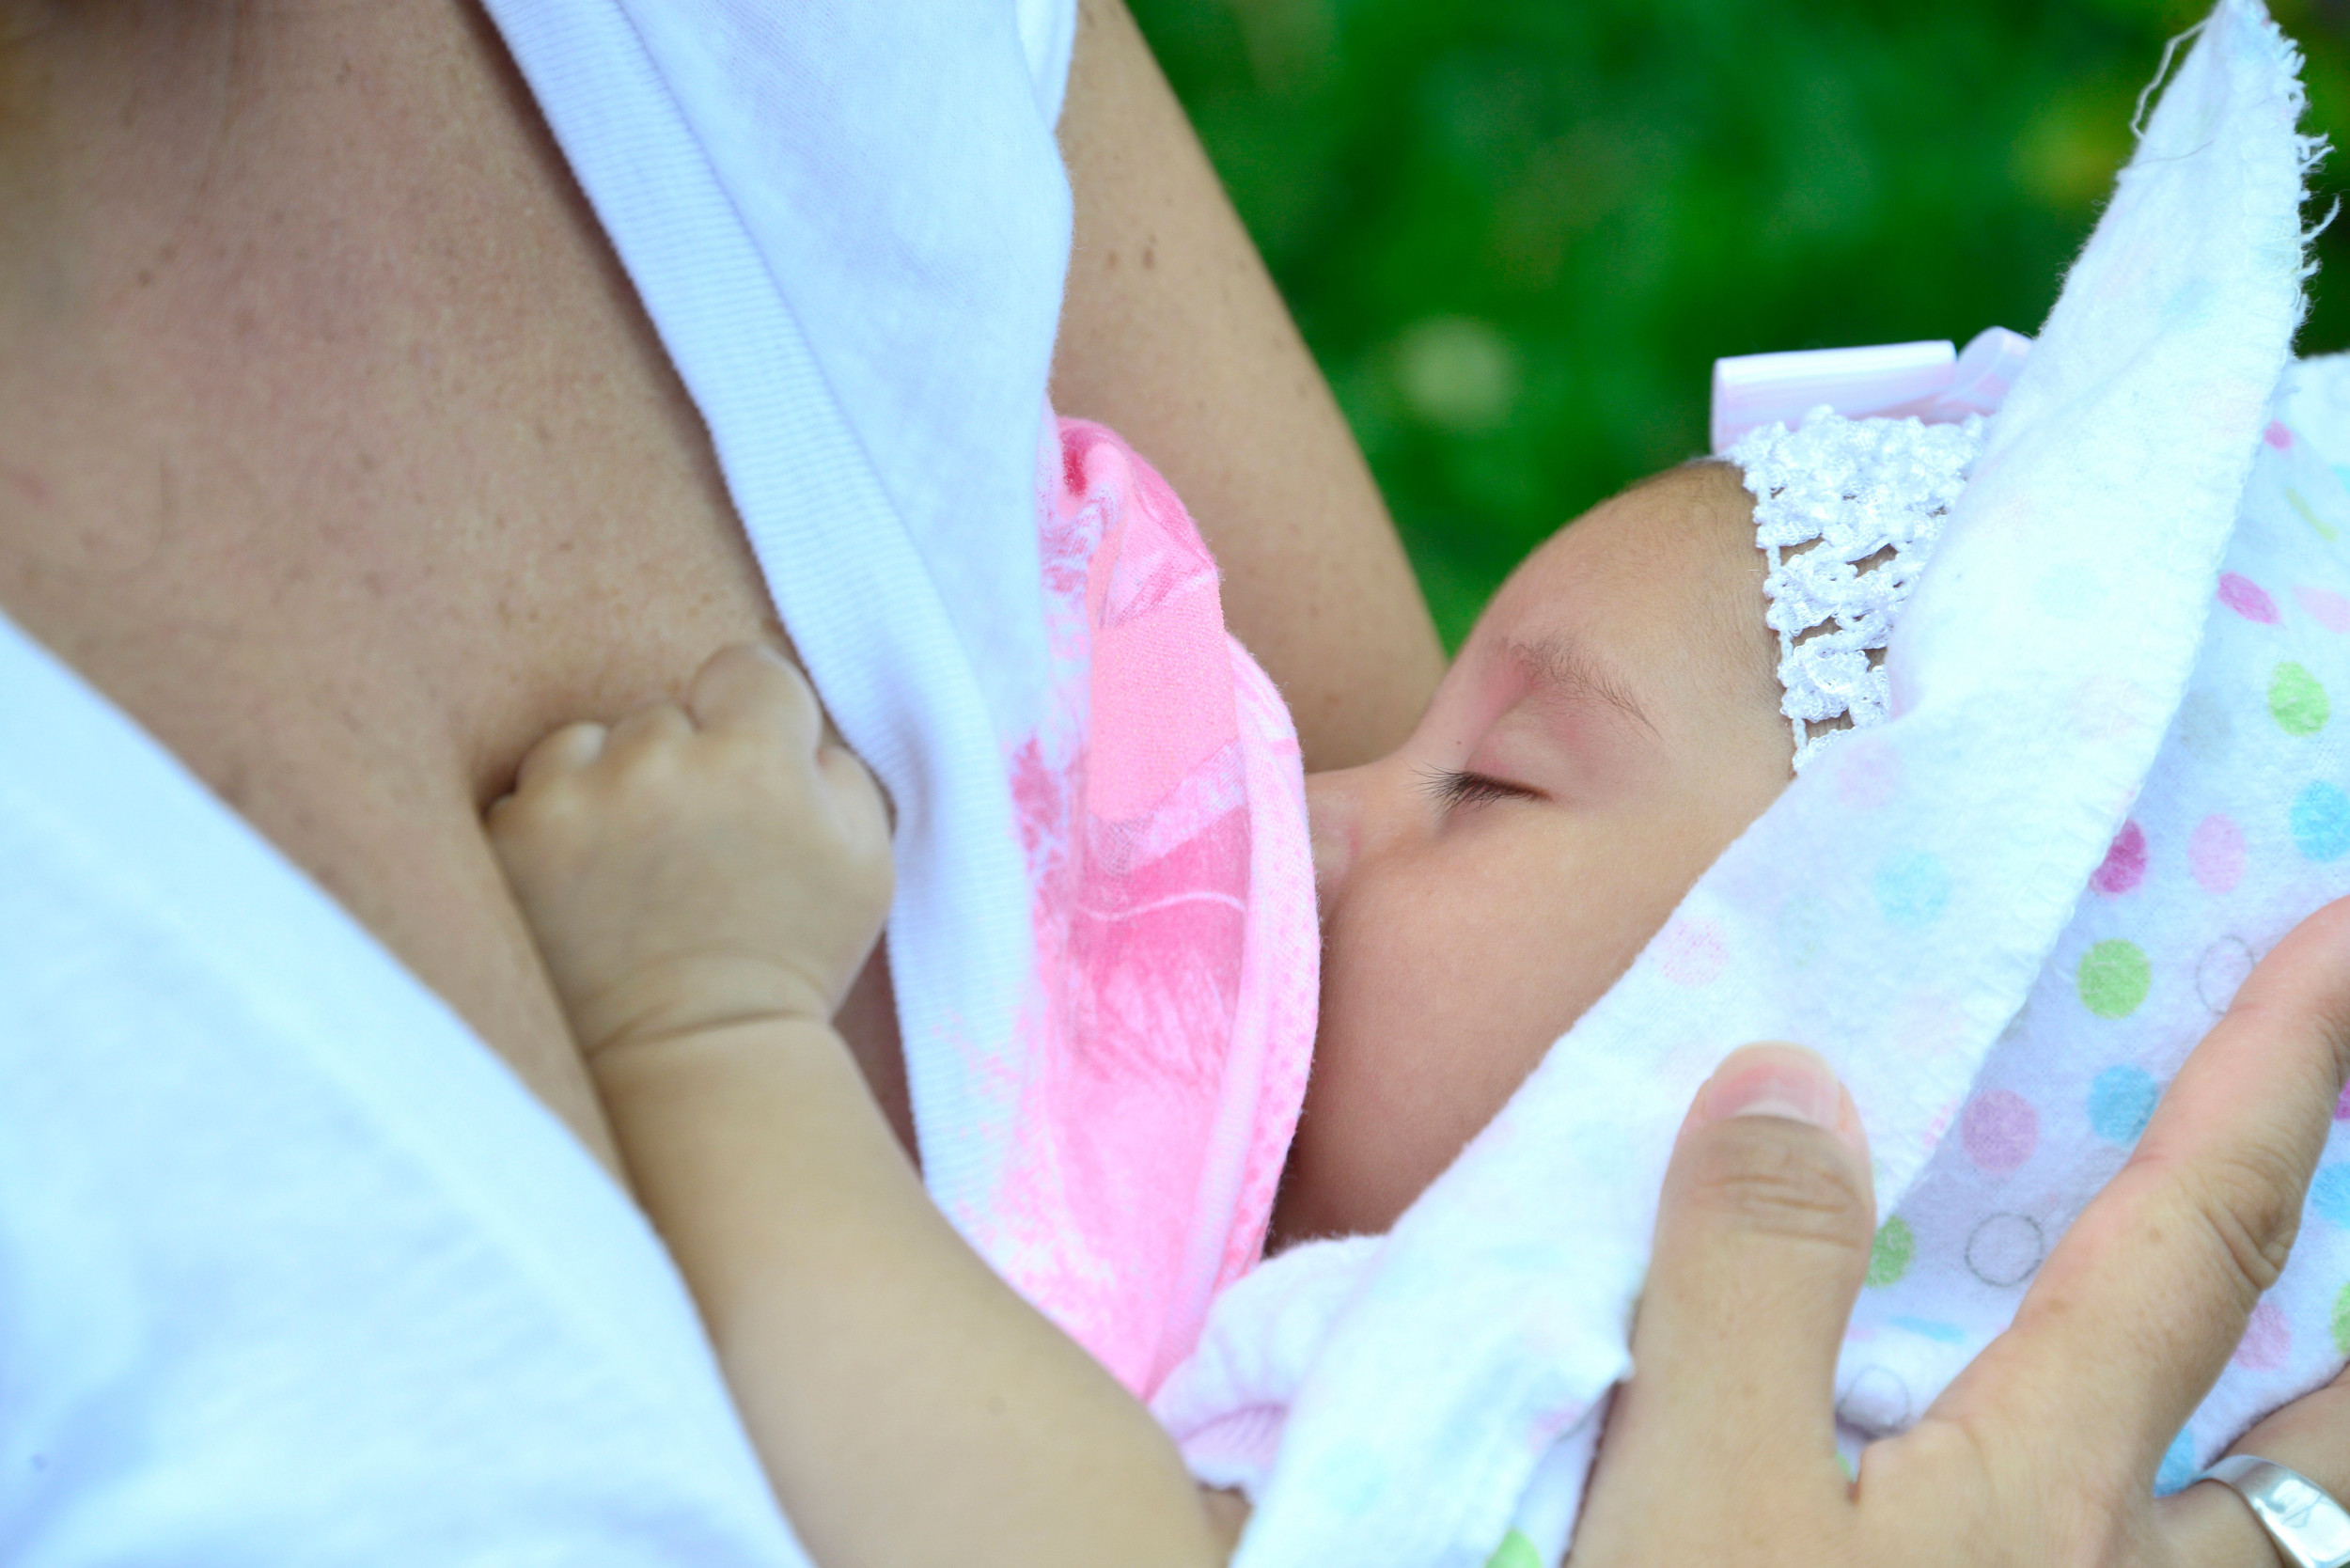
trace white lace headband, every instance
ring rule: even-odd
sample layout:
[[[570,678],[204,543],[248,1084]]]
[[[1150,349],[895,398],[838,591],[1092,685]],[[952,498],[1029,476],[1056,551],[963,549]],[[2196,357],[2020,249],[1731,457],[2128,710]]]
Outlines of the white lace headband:
[[[1797,772],[1850,729],[1874,725],[1889,715],[1889,680],[1872,656],[1888,644],[1895,619],[1928,559],[1981,448],[1984,414],[1996,410],[2029,342],[1994,328],[1957,357],[1948,343],[1897,345],[1718,361],[1715,380],[1716,449],[1739,467],[1754,498],[1758,545],[1768,557],[1765,620],[1778,636],[1782,712],[1792,724]],[[1821,400],[1793,421],[1771,402],[1793,395]]]

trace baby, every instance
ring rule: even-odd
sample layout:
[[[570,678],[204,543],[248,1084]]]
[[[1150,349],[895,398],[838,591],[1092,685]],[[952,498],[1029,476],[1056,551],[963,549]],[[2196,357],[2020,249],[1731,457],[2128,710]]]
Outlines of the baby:
[[[992,1276],[932,1209],[828,1022],[875,940],[891,891],[885,813],[870,776],[825,734],[813,692],[782,658],[746,647],[713,658],[681,703],[556,732],[532,751],[489,824],[601,1090],[639,1195],[682,1264],[787,1509],[826,1561],[1204,1560],[1229,1544],[1230,1509],[1196,1502],[1179,1459],[1144,1410]],[[1308,1100],[1275,1212],[1275,1241],[1383,1231],[1497,1111],[1544,1051],[1629,965],[1700,873],[1787,785],[1794,755],[1751,501],[1736,465],[1708,460],[1666,472],[1601,505],[1538,550],[1499,591],[1409,740],[1388,758],[1308,781],[1327,956]]]
[[[765,649],[733,648],[710,660],[681,702],[555,732],[531,751],[489,826],[594,1075],[640,1199],[682,1267],[786,1512],[825,1564],[1213,1562],[1229,1553],[1241,1513],[1230,1497],[1196,1492],[1173,1446],[1142,1404],[994,1277],[932,1207],[829,1021],[877,937],[892,887],[885,808],[864,767],[827,737],[815,696],[794,667]],[[1386,760],[1308,782],[1330,955],[1308,1105],[1276,1214],[1281,1237],[1383,1230],[1484,1124],[1554,1040],[1629,964],[1697,875],[1788,782],[1794,744],[1780,704],[1749,501],[1733,466],[1709,461],[1667,472],[1600,506],[1530,557],[1496,599],[1409,741]]]
[[[2340,560],[2350,365],[2286,366],[2301,278],[2293,53],[2248,0],[2226,0],[2169,92],[1978,463],[1971,431],[1818,419],[1636,486],[1560,532],[1504,585],[1412,736],[1391,758],[1308,784],[1325,961],[1310,1080],[1272,1220],[1277,1256],[1219,1296],[1198,1354],[1152,1394],[1184,1456],[1120,1384],[995,1278],[933,1210],[827,1022],[889,902],[883,807],[793,670],[752,649],[720,654],[679,704],[556,734],[532,754],[491,823],[647,1207],[682,1264],[786,1509],[825,1563],[1217,1561],[1241,1515],[1185,1472],[1244,1481],[1260,1505],[1248,1549],[1269,1562],[1460,1560],[1493,1550],[1498,1525],[1427,1499],[1521,1497],[1519,1560],[1558,1556],[1639,1275],[1637,1232],[1694,1066],[1740,1038],[1801,1038],[1827,1048],[1869,1116],[1888,1218],[1838,1376],[1839,1416],[1861,1435],[1901,1431],[2009,1317],[2052,1238],[2128,1153],[2166,1077],[2269,942],[2350,883],[2350,796],[2326,686],[2349,678],[2350,572]],[[2164,1463],[2165,1485],[2184,1483],[2250,1419],[2332,1375],[2350,1342],[2350,1160],[2319,1170],[2311,1225],[2229,1372]],[[1843,710],[1867,722],[1898,695],[1901,722],[1840,741],[1769,810]],[[1892,588],[1921,583],[1888,671],[1872,667]],[[1875,632],[1856,645],[1820,637],[1819,588]],[[1260,1415],[1291,1407],[1309,1373],[1321,1393],[1279,1435],[1276,1473]],[[1966,526],[1918,570],[1965,477]],[[1064,430],[1068,473],[1089,473],[1083,432]]]
[[[712,659],[682,702],[556,732],[532,751],[489,825],[587,1056],[642,1200],[683,1268],[776,1491],[819,1561],[840,1564],[1222,1561],[1246,1513],[1230,1494],[1196,1491],[1174,1447],[1142,1404],[995,1278],[937,1214],[828,1021],[875,941],[892,887],[885,810],[870,775],[834,742],[806,680],[769,650],[738,647]],[[1757,545],[1757,502],[1736,463],[1700,460],[1656,476],[1594,509],[1536,551],[1496,595],[1411,737],[1388,758],[1307,781],[1325,941],[1323,1002],[1306,1105],[1274,1215],[1274,1251],[1313,1236],[1384,1232],[1497,1113],[1548,1049],[1642,952],[1696,879],[1788,785],[1798,752],[1822,750],[1850,716],[1790,724],[1789,650],[1767,623],[1791,589]],[[1924,450],[1956,472],[1975,436],[1871,421],[1902,463]],[[1798,438],[1769,431],[1739,454],[1781,453]],[[1896,564],[1888,548],[1862,555],[1854,582]],[[1934,522],[1931,482],[1907,523]]]

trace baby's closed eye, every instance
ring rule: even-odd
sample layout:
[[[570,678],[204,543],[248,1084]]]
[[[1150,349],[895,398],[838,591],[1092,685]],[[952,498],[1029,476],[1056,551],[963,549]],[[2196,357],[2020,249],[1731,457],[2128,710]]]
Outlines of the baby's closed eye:
[[[1512,799],[1543,799],[1540,791],[1480,774],[1461,770],[1430,770],[1424,776],[1423,789],[1429,798],[1444,810]]]

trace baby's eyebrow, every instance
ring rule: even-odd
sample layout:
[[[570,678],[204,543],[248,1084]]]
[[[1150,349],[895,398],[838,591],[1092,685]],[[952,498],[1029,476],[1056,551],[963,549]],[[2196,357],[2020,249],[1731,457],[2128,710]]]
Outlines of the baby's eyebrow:
[[[1623,682],[1564,632],[1555,632],[1533,639],[1509,639],[1504,645],[1504,654],[1526,672],[1534,684],[1553,695],[1569,698],[1592,698],[1611,707],[1655,736],[1655,725]]]

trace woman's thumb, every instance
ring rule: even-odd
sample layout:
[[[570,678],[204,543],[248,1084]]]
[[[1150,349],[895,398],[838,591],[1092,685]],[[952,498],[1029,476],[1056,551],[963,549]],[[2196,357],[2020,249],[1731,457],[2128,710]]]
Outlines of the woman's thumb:
[[[1802,1486],[1809,1478],[1841,1480],[1834,1455],[1833,1377],[1841,1338],[1869,1262],[1875,1222],[1869,1163],[1856,1110],[1827,1063],[1810,1051],[1783,1043],[1747,1046],[1728,1057],[1700,1093],[1679,1138],[1662,1192],[1653,1259],[1633,1337],[1635,1375],[1611,1424],[1607,1447],[1661,1448],[1658,1454],[1621,1453],[1613,1457],[1667,1461],[1680,1473],[1740,1477],[1752,1484]],[[1708,1449],[1735,1447],[1734,1464],[1710,1466]]]

